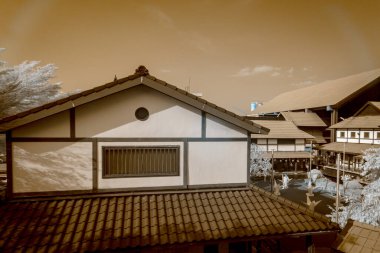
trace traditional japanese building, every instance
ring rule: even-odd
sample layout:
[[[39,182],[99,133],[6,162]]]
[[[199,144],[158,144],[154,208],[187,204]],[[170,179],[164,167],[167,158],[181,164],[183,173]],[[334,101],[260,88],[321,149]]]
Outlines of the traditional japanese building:
[[[231,252],[276,251],[289,252],[311,248],[328,249],[340,228],[325,217],[300,204],[295,203],[250,185],[250,147],[252,134],[267,134],[270,129],[245,119],[192,94],[151,76],[145,67],[141,66],[132,75],[1,120],[0,130],[6,133],[8,192],[8,201],[0,204],[0,252]]]
[[[332,126],[340,121],[340,117],[347,118],[353,116],[355,112],[369,101],[380,101],[380,69],[370,71],[361,73],[345,77],[339,79],[326,81],[318,84],[283,93],[277,96],[271,100],[258,107],[253,113],[256,115],[261,115],[285,112],[299,112],[303,111],[316,113],[324,122],[328,126]],[[326,129],[323,136],[328,142],[335,142],[335,131]]]
[[[360,167],[362,163],[362,155],[364,151],[370,148],[380,148],[380,102],[372,102],[368,102],[361,108],[350,118],[344,119],[340,122],[331,126],[330,129],[336,131],[336,141],[331,143],[326,144],[321,147],[322,153],[325,160],[324,164],[325,172],[329,174],[335,174],[335,171],[330,171],[336,169],[336,158],[337,154],[341,154],[341,161],[339,162],[342,169],[355,176],[360,176]]]
[[[300,171],[306,171],[310,164],[310,159],[312,159],[311,149],[307,147],[314,139],[315,137],[299,129],[293,122],[285,120],[253,120],[253,122],[264,126],[271,130],[267,135],[259,134],[251,134],[252,142],[258,145],[265,153],[264,157],[272,159],[273,157],[274,167],[276,172],[291,171],[295,172]]]

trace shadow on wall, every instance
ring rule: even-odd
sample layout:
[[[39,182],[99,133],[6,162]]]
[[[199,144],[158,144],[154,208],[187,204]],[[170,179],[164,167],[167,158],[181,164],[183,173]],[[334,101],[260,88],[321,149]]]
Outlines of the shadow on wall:
[[[51,191],[78,190],[87,189],[91,189],[92,185],[92,153],[90,143],[78,143],[53,151],[42,151],[38,148],[34,147],[24,147],[14,146],[15,157],[14,162],[14,188],[15,192],[28,192]],[[48,143],[38,143],[39,147]],[[35,149],[41,152],[34,152]],[[55,143],[49,143],[51,145],[57,144]]]

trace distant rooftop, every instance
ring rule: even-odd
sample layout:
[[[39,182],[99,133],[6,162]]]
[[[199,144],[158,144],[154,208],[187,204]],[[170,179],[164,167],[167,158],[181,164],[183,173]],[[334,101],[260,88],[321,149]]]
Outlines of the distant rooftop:
[[[283,112],[281,113],[286,120],[291,121],[297,126],[322,127],[327,127],[327,126],[323,121],[316,113],[310,112]]]
[[[380,115],[376,116],[365,116],[351,117],[329,127],[332,129],[358,128],[367,129],[379,129],[380,127]]]
[[[339,79],[326,81],[319,84],[283,93],[277,96],[256,109],[253,113],[256,114],[262,113],[281,112],[293,110],[301,110],[307,108],[317,108],[329,106],[335,106],[344,101],[351,96],[371,86],[375,80],[379,81],[380,73],[380,69],[370,71],[345,77]]]
[[[251,138],[266,138],[287,139],[291,138],[308,139],[314,139],[314,136],[311,135],[299,129],[298,129],[296,125],[290,121],[280,120],[252,120],[254,123],[259,124],[264,127],[270,129],[270,132],[267,134],[251,134]]]

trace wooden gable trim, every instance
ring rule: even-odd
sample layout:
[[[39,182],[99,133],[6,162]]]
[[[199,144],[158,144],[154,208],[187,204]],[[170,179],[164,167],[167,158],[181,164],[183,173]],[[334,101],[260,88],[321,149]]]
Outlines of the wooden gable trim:
[[[60,100],[59,100],[31,110],[24,113],[17,114],[13,116],[9,117],[11,119],[6,118],[0,121],[0,132],[15,128],[26,124],[58,113],[90,102],[104,97],[115,93],[141,84],[142,78],[134,78],[136,79],[125,81],[125,82],[115,86],[90,93],[87,95],[80,96],[71,100],[65,101],[61,104],[59,104]],[[33,112],[34,109],[37,112]],[[25,116],[22,114],[26,114]],[[46,109],[43,108],[46,107]]]
[[[211,104],[206,101],[202,99],[198,99],[195,95],[193,99],[189,94],[182,93],[166,85],[161,84],[157,81],[147,77],[142,77],[143,79],[142,83],[147,86],[163,93],[171,97],[175,98],[200,110],[233,124],[234,125],[244,129],[253,133],[260,133],[265,134],[269,132],[269,129],[255,124],[252,124],[241,119],[236,118],[227,111],[218,110],[216,105]]]
[[[359,109],[353,116],[353,117],[360,116],[360,113],[365,109],[368,107],[372,107],[373,108],[380,113],[380,109],[376,106],[375,107],[372,103],[372,101],[370,101],[368,102]]]

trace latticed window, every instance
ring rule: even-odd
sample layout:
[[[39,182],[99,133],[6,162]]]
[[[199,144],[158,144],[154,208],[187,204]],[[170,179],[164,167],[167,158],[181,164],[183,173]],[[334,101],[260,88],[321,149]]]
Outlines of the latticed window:
[[[174,176],[179,175],[179,146],[140,146],[136,147],[120,146],[108,146],[103,148],[103,178],[124,177],[158,176]]]
[[[364,132],[363,136],[365,139],[369,139],[370,137],[370,133],[368,132]]]

